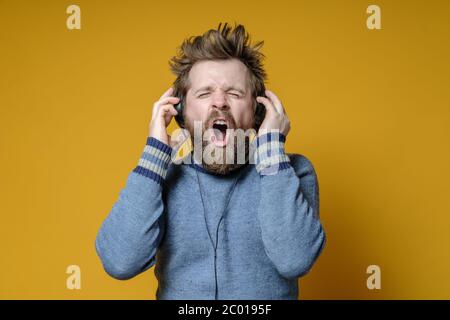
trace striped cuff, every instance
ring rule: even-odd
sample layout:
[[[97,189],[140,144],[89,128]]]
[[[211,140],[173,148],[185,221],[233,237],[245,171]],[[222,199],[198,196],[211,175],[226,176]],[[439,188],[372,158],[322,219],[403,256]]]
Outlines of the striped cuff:
[[[285,144],[286,138],[283,134],[278,131],[271,131],[257,136],[256,161],[255,160],[256,169],[260,175],[272,175],[277,173],[278,171],[287,169],[291,167],[289,158],[285,152]]]
[[[146,143],[144,150],[140,159],[137,167],[133,171],[139,174],[149,178],[155,181],[160,184],[164,182],[167,172],[168,166],[171,162],[171,158],[172,148],[168,145],[153,137],[148,137]]]

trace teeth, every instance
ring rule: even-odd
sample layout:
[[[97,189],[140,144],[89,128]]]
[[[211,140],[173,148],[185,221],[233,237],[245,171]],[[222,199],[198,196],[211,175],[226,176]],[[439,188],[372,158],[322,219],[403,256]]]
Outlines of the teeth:
[[[213,122],[215,123],[213,124],[226,125],[226,121],[222,120],[218,120]]]

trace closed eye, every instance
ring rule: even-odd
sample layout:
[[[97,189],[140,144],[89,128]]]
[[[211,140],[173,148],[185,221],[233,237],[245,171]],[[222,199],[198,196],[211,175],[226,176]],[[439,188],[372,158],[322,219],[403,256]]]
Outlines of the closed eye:
[[[227,92],[227,94],[235,98],[239,98],[242,96],[238,93],[234,92]],[[199,98],[201,98],[206,97],[210,95],[210,92],[204,92],[206,93],[202,93],[197,96]]]

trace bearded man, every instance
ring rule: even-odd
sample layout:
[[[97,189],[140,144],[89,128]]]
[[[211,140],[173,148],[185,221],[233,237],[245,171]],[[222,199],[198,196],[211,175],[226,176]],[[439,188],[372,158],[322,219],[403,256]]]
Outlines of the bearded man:
[[[299,299],[298,278],[308,273],[323,249],[326,237],[319,216],[319,197],[317,177],[312,164],[304,155],[285,153],[285,143],[291,124],[279,98],[271,91],[265,89],[266,74],[262,62],[264,56],[260,51],[263,42],[252,45],[248,34],[243,25],[232,26],[220,24],[218,28],[184,41],[177,55],[170,60],[171,68],[176,77],[173,87],[167,90],[154,105],[146,145],[138,164],[129,175],[126,185],[98,232],[95,245],[106,272],[116,279],[130,279],[155,265],[155,275],[158,281],[156,299],[265,299]],[[194,149],[179,163],[174,162],[175,146],[166,129],[174,117],[192,143]]]

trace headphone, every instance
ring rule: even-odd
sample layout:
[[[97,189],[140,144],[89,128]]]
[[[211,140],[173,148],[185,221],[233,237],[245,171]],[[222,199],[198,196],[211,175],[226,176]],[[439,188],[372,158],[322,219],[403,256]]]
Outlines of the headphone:
[[[185,106],[185,97],[182,95],[177,95],[180,99],[179,103],[175,105],[174,106],[177,112],[175,119],[177,123],[181,128],[185,128],[185,123],[183,114],[183,110]],[[264,120],[266,111],[265,106],[261,103],[257,102],[255,97],[254,100],[256,102],[256,106],[254,115],[255,121],[255,130],[258,130],[263,121]],[[266,96],[262,94],[261,96]]]

